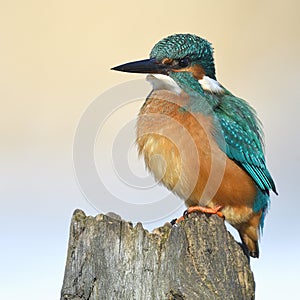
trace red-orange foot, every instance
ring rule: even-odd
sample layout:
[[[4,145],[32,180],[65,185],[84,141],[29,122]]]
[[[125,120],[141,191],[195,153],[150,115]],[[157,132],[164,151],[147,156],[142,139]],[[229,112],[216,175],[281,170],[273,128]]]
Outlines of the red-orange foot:
[[[184,215],[177,219],[174,223],[177,224],[184,220],[187,215],[194,212],[200,212],[208,214],[215,214],[219,216],[220,217],[224,218],[224,214],[219,210],[223,208],[221,207],[223,206],[219,205],[213,208],[206,207],[200,206],[192,206],[187,209],[184,213]]]
[[[220,209],[222,209],[222,206],[220,205],[217,206],[213,208],[200,206],[192,206],[187,209],[186,214],[189,214],[195,212],[200,212],[208,214],[214,214],[218,215],[218,216],[223,218],[224,216]]]

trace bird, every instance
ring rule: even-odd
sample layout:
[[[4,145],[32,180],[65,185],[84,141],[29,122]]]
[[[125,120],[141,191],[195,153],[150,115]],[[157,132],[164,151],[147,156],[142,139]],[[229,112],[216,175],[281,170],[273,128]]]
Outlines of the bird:
[[[212,44],[205,39],[193,34],[184,33],[167,36],[155,44],[148,59],[130,62],[111,68],[116,71],[147,74],[146,78],[152,85],[152,89],[142,106],[138,115],[136,130],[137,136],[136,140],[139,154],[144,157],[146,167],[154,175],[155,179],[185,201],[188,214],[196,211],[221,216],[238,231],[243,245],[248,255],[255,258],[259,257],[259,241],[263,230],[265,217],[270,207],[270,190],[277,194],[274,182],[266,165],[264,139],[262,124],[255,111],[248,102],[234,95],[217,80]]]

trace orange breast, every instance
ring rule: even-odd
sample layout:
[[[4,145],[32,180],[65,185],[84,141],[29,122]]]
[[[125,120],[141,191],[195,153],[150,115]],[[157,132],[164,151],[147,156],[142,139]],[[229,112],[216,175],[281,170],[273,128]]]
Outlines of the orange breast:
[[[228,158],[224,152],[220,150],[212,135],[213,130],[212,118],[200,113],[191,113],[182,108],[188,106],[189,99],[187,95],[183,93],[177,95],[165,90],[153,91],[140,110],[137,125],[137,142],[139,151],[144,157],[147,168],[153,173],[156,179],[160,181],[168,188],[185,200],[187,206],[197,205],[210,206],[222,205],[225,218],[232,223],[238,223],[251,214],[253,202],[256,194],[256,187],[250,176],[234,162]]]

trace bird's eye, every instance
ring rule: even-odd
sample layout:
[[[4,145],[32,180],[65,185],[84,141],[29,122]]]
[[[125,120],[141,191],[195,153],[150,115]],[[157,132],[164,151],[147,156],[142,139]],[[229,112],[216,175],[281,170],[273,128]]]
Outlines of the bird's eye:
[[[189,64],[189,58],[187,57],[183,58],[178,60],[178,66],[182,68],[187,67]]]

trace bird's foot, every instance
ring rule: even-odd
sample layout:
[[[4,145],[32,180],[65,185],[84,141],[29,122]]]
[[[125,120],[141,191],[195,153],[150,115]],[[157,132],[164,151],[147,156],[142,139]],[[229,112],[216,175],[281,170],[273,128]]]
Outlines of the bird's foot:
[[[217,205],[217,206],[213,208],[201,206],[192,206],[188,208],[180,218],[172,220],[170,224],[175,225],[179,223],[185,219],[188,215],[194,212],[199,212],[209,214],[215,214],[222,218],[224,218],[224,216],[222,212],[219,210],[223,208],[221,205]]]
[[[224,216],[222,212],[220,211],[223,207],[221,205],[217,205],[217,206],[213,208],[201,206],[192,206],[187,209],[184,214],[188,215],[194,212],[200,212],[208,214],[214,214],[218,215],[218,216],[223,218]]]

